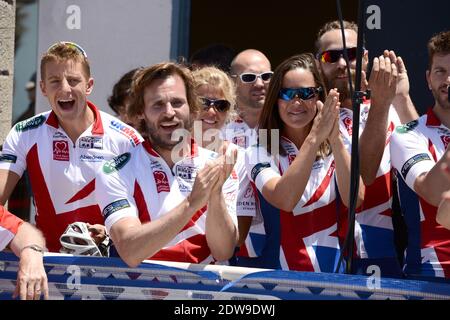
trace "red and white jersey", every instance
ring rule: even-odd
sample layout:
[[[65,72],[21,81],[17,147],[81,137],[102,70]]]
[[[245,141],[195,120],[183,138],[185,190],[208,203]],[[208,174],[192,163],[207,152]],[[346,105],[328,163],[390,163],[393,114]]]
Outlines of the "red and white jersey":
[[[2,206],[0,206],[0,251],[4,249],[12,240],[17,233],[20,226],[23,222],[21,219],[9,212]]]
[[[176,163],[171,170],[164,159],[152,148],[151,143],[147,140],[131,153],[125,153],[106,163],[99,174],[96,197],[102,210],[108,232],[115,223],[125,217],[137,217],[143,223],[157,220],[176,207],[191,193],[197,172],[209,161],[217,157],[217,153],[197,146],[195,143],[191,143],[191,156],[183,159]],[[149,259],[196,263],[209,263],[214,261],[207,243],[205,233],[205,227],[207,212],[207,205],[193,215],[191,219],[173,239],[162,249]],[[234,170],[225,183],[222,189],[228,213],[237,226],[236,209],[236,200],[239,184],[239,180]]]
[[[254,234],[263,236],[265,235],[265,231],[262,214],[259,206],[256,205],[256,200],[254,186],[251,182],[245,166],[245,150],[242,148],[237,146],[238,150],[238,157],[234,169],[239,178],[239,188],[237,200],[237,216],[245,216],[252,217],[252,220],[248,235],[244,243],[237,254],[240,256],[253,257],[259,256],[260,252],[254,245],[256,244],[251,239]]]
[[[364,202],[356,211],[355,234],[356,250],[358,257],[375,259],[379,258],[396,257],[395,247],[393,234],[392,215],[391,164],[390,146],[391,136],[396,126],[400,124],[400,120],[392,104],[389,111],[386,142],[382,158],[377,172],[375,181],[370,186],[366,186]],[[340,131],[347,149],[351,154],[352,137],[353,111],[346,108],[340,108]],[[365,100],[360,106],[360,119],[359,134],[361,135],[366,125],[370,107],[370,101]],[[343,226],[348,224],[346,222],[342,222]],[[342,231],[347,232],[344,226]],[[346,218],[347,215],[341,215]]]
[[[255,216],[255,210],[256,205],[255,201],[255,197],[249,176],[247,174],[245,163],[245,150],[242,148],[232,143],[230,143],[228,147],[229,148],[237,149],[237,158],[233,170],[238,177],[239,181],[239,188],[237,198],[236,208],[236,212],[237,216]]]
[[[448,147],[450,140],[450,129],[443,125],[430,107],[427,113],[418,119],[402,126],[397,127],[393,136],[391,145],[392,163],[410,189],[414,191],[414,184],[418,176],[431,170],[443,155]],[[417,195],[419,203],[407,208],[411,209],[405,212],[409,232],[414,232],[415,238],[419,239],[420,251],[416,254],[418,261],[411,261],[414,254],[408,242],[406,271],[412,270],[412,265],[416,263],[420,269],[411,272],[418,272],[423,275],[450,278],[450,231],[436,222],[437,207],[433,206]],[[402,194],[399,199],[402,200]]]
[[[53,252],[59,251],[60,247],[59,237],[65,230],[68,224],[78,221],[87,222],[93,224],[103,224],[103,217],[95,199],[94,192],[96,181],[96,173],[103,163],[118,155],[129,151],[141,143],[142,138],[134,129],[112,116],[97,109],[92,103],[88,102],[88,106],[94,113],[96,121],[73,143],[59,123],[54,111],[45,112],[19,123],[12,128],[6,139],[0,159],[0,169],[9,170],[21,176],[26,169],[30,177],[36,208],[36,225],[44,234],[48,249]]]
[[[244,149],[248,148],[248,147],[257,143],[257,137],[255,129],[251,129],[242,119],[238,118],[231,121],[225,126],[224,131],[224,139],[233,143]]]
[[[303,194],[292,212],[279,211],[280,225],[280,230],[269,230],[279,234],[280,241],[279,246],[280,253],[279,258],[280,267],[285,270],[313,271],[318,272],[334,272],[339,258],[340,252],[337,230],[338,215],[336,204],[335,164],[333,156],[329,154],[326,158],[316,160],[312,165],[311,174]],[[246,150],[246,161],[247,170],[260,193],[265,184],[274,177],[281,177],[296,157],[298,150],[294,143],[283,137],[280,142],[287,152],[286,156],[280,156],[279,164],[269,155],[264,147],[254,145]]]
[[[247,238],[237,254],[240,256],[253,257],[259,256],[263,247],[263,241],[261,240],[258,246],[252,238],[264,239],[265,235],[265,231],[262,214],[259,206],[256,205],[254,185],[251,184],[245,166],[245,159],[242,159],[242,163],[238,160],[235,167],[239,177],[241,177],[241,169],[247,180],[242,183],[239,190],[240,194],[237,199],[244,199],[247,203],[250,201],[252,202],[251,206],[244,212],[238,210],[237,215],[240,216],[251,216],[253,217]],[[238,118],[229,122],[225,127],[223,132],[225,139],[237,145],[244,150],[250,146],[257,144],[257,137],[256,130],[250,128],[242,119]]]

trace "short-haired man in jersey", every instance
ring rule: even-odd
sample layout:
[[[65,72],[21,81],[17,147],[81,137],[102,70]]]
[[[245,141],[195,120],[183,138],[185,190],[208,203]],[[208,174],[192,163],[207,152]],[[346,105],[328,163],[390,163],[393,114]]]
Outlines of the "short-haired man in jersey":
[[[270,61],[265,54],[258,50],[254,49],[246,49],[237,54],[232,61],[230,71],[231,76],[234,81],[236,89],[236,104],[235,109],[237,113],[237,117],[231,120],[225,127],[225,139],[245,149],[246,148],[256,143],[256,129],[265,100],[270,80],[273,74]],[[247,230],[251,234],[245,238],[245,242],[240,249],[239,255],[254,257],[259,256],[260,252],[264,246],[265,240],[265,230],[261,212],[255,212],[255,216],[238,216],[239,229],[245,234]]]
[[[367,266],[378,265],[383,276],[402,276],[401,270],[395,249],[392,216],[391,170],[389,148],[390,136],[396,125],[408,122],[418,117],[409,95],[409,82],[404,64],[401,58],[396,56],[394,52],[386,50],[382,56],[374,58],[372,71],[368,83],[365,77],[368,59],[368,51],[364,49],[363,64],[363,91],[368,85],[372,94],[370,100],[365,99],[360,107],[360,173],[366,187],[365,197],[362,205],[357,209],[355,229],[356,252],[357,258],[354,263],[356,272],[365,274]],[[325,24],[318,32],[316,43],[317,57],[322,74],[328,88],[337,88],[340,95],[341,104],[340,125],[347,145],[351,150],[352,122],[352,99],[348,82],[347,66],[343,53],[343,40],[339,21],[333,21]],[[344,31],[353,85],[355,80],[357,36],[358,26],[352,22],[344,21]],[[343,219],[341,228],[342,234],[346,232],[346,218]]]
[[[450,230],[450,188],[442,194],[442,199],[439,205],[437,213],[436,220],[439,224]],[[444,163],[441,164],[441,169],[442,173],[450,183],[450,154],[447,154],[443,159]]]
[[[14,126],[7,136],[0,159],[0,203],[4,204],[24,171],[28,170],[36,207],[36,225],[43,232],[49,251],[58,252],[61,246],[58,238],[70,223],[79,221],[98,226],[92,227],[92,233],[95,238],[101,240],[104,235],[103,218],[95,199],[96,173],[103,163],[122,153],[130,151],[143,140],[136,131],[116,118],[101,111],[91,102],[86,99],[93,90],[94,82],[90,72],[90,65],[85,51],[77,44],[70,42],[60,42],[51,46],[42,56],[40,69],[41,73],[40,87],[43,95],[47,97],[51,110],[37,115]]]
[[[226,125],[225,132],[226,139],[246,149],[249,145],[253,144],[251,140],[255,138],[254,130],[257,125],[262,108],[263,107],[269,83],[273,73],[271,69],[271,64],[267,57],[260,51],[253,49],[248,49],[238,53],[231,63],[231,77],[234,79],[236,88],[236,109],[238,117]]]
[[[450,104],[448,92],[450,84],[450,31],[443,31],[433,36],[428,43],[429,64],[426,73],[427,84],[434,97],[434,106],[429,108],[427,112],[418,119],[396,128],[392,137],[391,148],[392,165],[396,168],[403,180],[409,188],[400,189],[399,194],[407,225],[409,238],[407,247],[405,272],[410,276],[417,276],[450,278],[450,230],[446,229],[436,221],[437,208],[441,202],[442,193],[450,189],[450,182],[441,171],[441,164],[448,162],[450,135]],[[412,191],[416,193],[406,199],[406,195]]]
[[[215,260],[222,261],[231,257],[237,241],[236,202],[239,180],[233,169],[235,152],[218,157],[217,153],[200,147],[188,136],[199,107],[194,90],[194,83],[190,70],[175,63],[160,63],[141,70],[136,77],[132,87],[132,101],[130,105],[130,116],[141,119],[141,131],[145,131],[146,140],[131,153],[125,153],[105,164],[99,175],[96,194],[105,220],[105,225],[121,258],[130,266],[135,266],[147,259],[164,260],[195,263],[209,263]]]

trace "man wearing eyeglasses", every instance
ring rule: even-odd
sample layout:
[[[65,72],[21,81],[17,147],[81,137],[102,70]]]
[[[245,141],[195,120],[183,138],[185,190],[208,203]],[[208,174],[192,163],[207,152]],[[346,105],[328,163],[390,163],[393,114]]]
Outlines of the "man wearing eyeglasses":
[[[78,44],[70,42],[58,42],[50,47],[41,58],[41,91],[48,100],[51,110],[16,124],[7,136],[0,159],[0,205],[5,203],[23,172],[27,169],[30,179],[36,207],[36,225],[43,232],[49,251],[58,252],[61,247],[59,239],[68,224],[79,221],[95,225],[91,231],[96,239],[103,240],[98,234],[105,235],[102,215],[94,196],[96,184],[96,173],[103,163],[122,153],[129,151],[141,143],[142,139],[134,129],[108,114],[101,111],[87,98],[93,90],[94,80],[91,76],[89,63],[86,53]]]
[[[248,49],[239,53],[233,60],[231,64],[231,77],[235,80],[236,90],[236,109],[239,117],[227,125],[225,129],[225,133],[228,140],[244,148],[246,148],[255,142],[255,135],[253,130],[257,125],[262,108],[264,104],[266,92],[273,73],[271,70],[271,65],[268,59],[262,52],[252,49]]]
[[[364,49],[363,61],[362,90],[369,88],[371,92],[371,100],[364,99],[360,109],[360,173],[366,187],[365,199],[362,205],[357,209],[355,231],[355,237],[357,252],[357,258],[354,264],[358,272],[365,273],[368,265],[379,265],[382,276],[402,276],[395,248],[392,218],[392,204],[390,151],[389,149],[390,137],[395,127],[419,117],[409,96],[409,83],[405,67],[401,58],[396,56],[393,51],[385,51],[381,56],[374,59],[372,72],[369,81],[365,78],[368,60],[368,51]],[[325,24],[320,30],[316,41],[317,57],[321,71],[328,89],[337,88],[340,94],[341,105],[340,120],[341,132],[350,151],[351,149],[352,123],[352,100],[347,72],[347,66],[344,56],[342,34],[339,21],[334,21]],[[355,80],[357,36],[358,28],[356,24],[352,22],[344,21],[344,30],[352,84]],[[341,238],[346,231],[344,226],[341,230]],[[346,225],[346,217],[341,224]]]

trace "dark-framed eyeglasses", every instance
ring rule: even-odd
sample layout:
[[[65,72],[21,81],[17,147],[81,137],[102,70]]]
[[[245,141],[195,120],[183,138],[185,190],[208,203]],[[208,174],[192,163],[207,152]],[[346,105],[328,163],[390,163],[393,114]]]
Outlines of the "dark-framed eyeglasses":
[[[202,104],[203,106],[203,110],[207,111],[211,107],[220,112],[226,112],[230,109],[231,105],[229,101],[224,99],[210,99],[205,97],[201,97]]]
[[[324,63],[333,63],[337,62],[340,58],[340,57],[344,57],[344,51],[343,49],[339,49],[337,50],[328,50],[324,51],[316,56],[317,59]],[[353,48],[347,48],[347,53],[349,61],[354,61],[356,58],[357,52],[357,48],[355,47],[351,47]]]

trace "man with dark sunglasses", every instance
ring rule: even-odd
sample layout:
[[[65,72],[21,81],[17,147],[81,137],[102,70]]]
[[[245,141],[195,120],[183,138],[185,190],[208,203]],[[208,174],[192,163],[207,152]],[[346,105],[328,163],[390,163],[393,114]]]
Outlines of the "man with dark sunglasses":
[[[368,51],[364,50],[362,65],[362,90],[371,89],[371,100],[365,99],[360,107],[360,173],[366,187],[365,199],[361,207],[357,209],[356,219],[355,236],[357,258],[354,263],[356,272],[365,274],[368,266],[373,265],[380,267],[382,275],[398,277],[402,276],[394,243],[394,235],[392,219],[392,200],[390,152],[389,148],[390,136],[396,126],[419,117],[409,96],[409,82],[405,67],[401,58],[396,56],[393,51],[384,51],[383,55],[374,59],[372,72],[368,82],[365,77],[368,63]],[[325,24],[320,30],[316,42],[317,58],[321,72],[328,88],[337,88],[340,94],[341,106],[340,120],[341,130],[349,150],[351,148],[352,124],[352,100],[347,72],[347,65],[343,49],[342,33],[339,21],[333,21]],[[355,80],[357,36],[358,27],[355,23],[344,21],[344,29],[348,59],[353,85]],[[345,235],[346,229],[342,228],[341,232]],[[346,226],[346,221],[342,221],[342,225]]]
[[[262,52],[252,49],[248,49],[239,53],[233,60],[231,64],[231,75],[235,82],[236,88],[236,108],[239,118],[229,123],[225,130],[228,140],[244,148],[248,147],[255,138],[253,129],[256,127],[265,99],[265,97],[272,74],[270,61]]]

